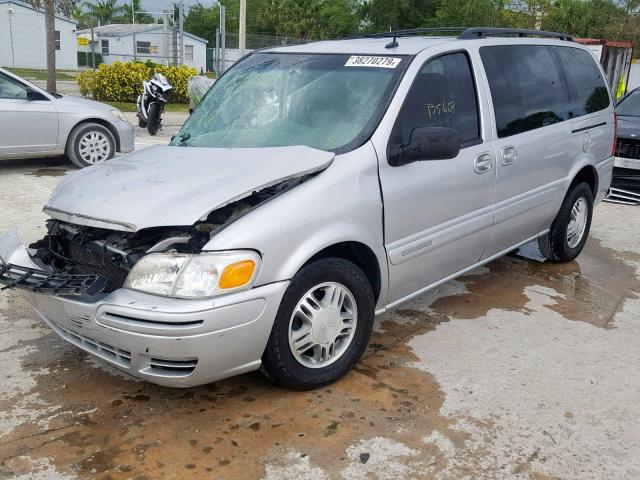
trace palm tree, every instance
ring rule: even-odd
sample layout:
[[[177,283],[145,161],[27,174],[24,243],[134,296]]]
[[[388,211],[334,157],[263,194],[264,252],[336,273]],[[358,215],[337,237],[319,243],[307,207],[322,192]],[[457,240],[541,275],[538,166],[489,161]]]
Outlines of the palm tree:
[[[146,13],[136,13],[138,12],[142,12],[143,9],[141,5],[140,0],[131,0],[131,3],[123,5],[121,8],[122,13],[123,23],[132,23],[133,13],[136,12],[135,19],[136,23],[154,23],[154,18],[150,14]]]
[[[123,8],[117,4],[117,0],[93,0],[93,2],[87,1],[83,2],[81,6],[82,10],[86,10],[88,16],[92,19],[94,24],[103,25],[115,23],[123,12]]]

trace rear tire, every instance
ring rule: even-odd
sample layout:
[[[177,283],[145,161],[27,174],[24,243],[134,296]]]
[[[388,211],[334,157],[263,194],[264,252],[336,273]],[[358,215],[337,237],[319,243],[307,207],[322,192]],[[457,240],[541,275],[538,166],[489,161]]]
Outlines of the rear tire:
[[[138,116],[138,124],[140,128],[146,128],[147,126],[147,122],[140,116]]]
[[[153,103],[149,106],[147,124],[147,129],[150,135],[156,135],[160,127],[161,121],[161,113],[159,105],[157,103]]]
[[[373,326],[375,302],[372,289],[365,274],[354,263],[338,258],[328,258],[318,260],[305,266],[293,278],[282,299],[262,360],[262,371],[272,381],[280,387],[301,390],[312,389],[335,382],[346,374],[360,359],[368,343]]]
[[[74,128],[67,139],[66,154],[70,161],[79,168],[82,168],[106,161],[114,157],[116,149],[116,142],[114,137],[110,130],[103,125],[91,122],[87,122],[79,125]]]
[[[593,205],[593,196],[590,186],[586,183],[580,183],[573,186],[567,194],[558,213],[551,226],[550,231],[538,240],[541,252],[550,261],[559,263],[573,261],[581,252],[587,240],[592,219]]]

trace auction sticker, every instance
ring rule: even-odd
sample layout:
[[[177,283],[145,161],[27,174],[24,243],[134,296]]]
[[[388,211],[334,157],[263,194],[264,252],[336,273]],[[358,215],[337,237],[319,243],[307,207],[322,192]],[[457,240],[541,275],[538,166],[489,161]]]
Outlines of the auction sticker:
[[[350,56],[350,57],[345,65],[347,67],[365,67],[388,68],[396,68],[401,61],[401,58],[388,57],[382,56]]]

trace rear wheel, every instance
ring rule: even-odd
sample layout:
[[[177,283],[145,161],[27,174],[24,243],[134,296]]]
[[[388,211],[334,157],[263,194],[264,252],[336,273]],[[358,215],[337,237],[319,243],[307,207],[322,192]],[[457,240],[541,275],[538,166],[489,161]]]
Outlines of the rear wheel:
[[[88,122],[77,126],[72,131],[67,141],[66,154],[70,161],[75,165],[80,168],[96,164],[110,159],[114,156],[116,148],[116,143],[113,134],[104,126],[96,123]]]
[[[148,131],[150,135],[156,135],[160,127],[161,121],[161,111],[159,105],[156,103],[152,103],[149,107],[148,113],[147,126]]]
[[[372,331],[375,301],[371,287],[364,273],[354,264],[344,259],[330,258],[316,261],[302,268],[291,282],[281,302],[263,358],[263,373],[279,386],[295,389],[311,389],[335,382],[349,371],[362,356]]]
[[[146,128],[147,124],[147,123],[142,116],[138,116],[138,123],[139,127],[144,128]]]
[[[567,262],[576,258],[582,250],[589,234],[593,209],[593,196],[590,186],[586,183],[580,183],[573,186],[566,196],[558,214],[551,226],[550,231],[539,239],[539,246],[541,251],[546,258],[554,262]]]

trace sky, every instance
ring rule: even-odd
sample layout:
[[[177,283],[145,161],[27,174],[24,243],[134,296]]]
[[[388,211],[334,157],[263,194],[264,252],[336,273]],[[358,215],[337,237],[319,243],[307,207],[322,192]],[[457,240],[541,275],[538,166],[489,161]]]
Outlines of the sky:
[[[141,3],[144,9],[148,11],[161,11],[170,9],[175,0],[145,0],[141,0]],[[195,3],[198,0],[184,0],[185,8]],[[212,1],[210,0],[199,0],[205,6],[212,6]],[[128,3],[130,2],[123,0],[118,3]]]

